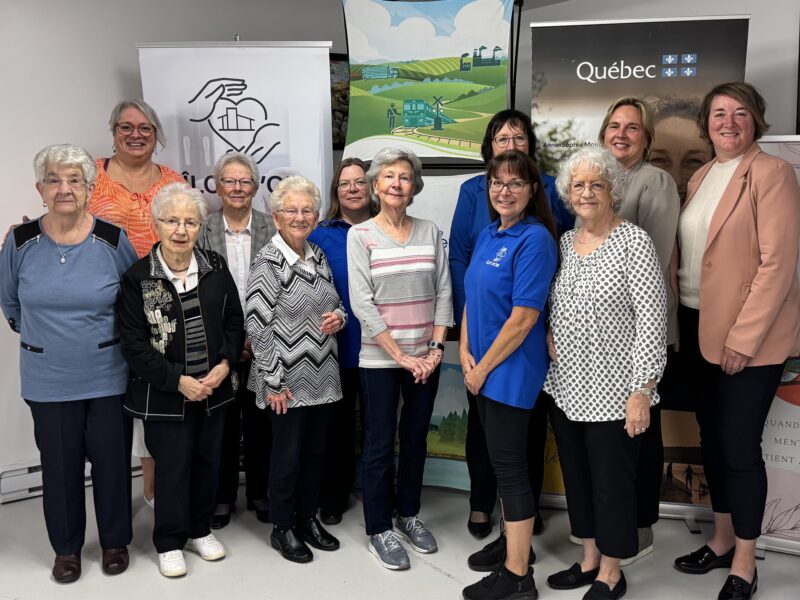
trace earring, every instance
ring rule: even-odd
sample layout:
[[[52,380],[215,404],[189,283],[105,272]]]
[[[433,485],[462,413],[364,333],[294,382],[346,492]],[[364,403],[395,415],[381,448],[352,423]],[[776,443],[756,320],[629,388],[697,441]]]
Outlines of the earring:
[[[46,202],[44,200],[42,203],[42,206],[46,208],[47,206]]]

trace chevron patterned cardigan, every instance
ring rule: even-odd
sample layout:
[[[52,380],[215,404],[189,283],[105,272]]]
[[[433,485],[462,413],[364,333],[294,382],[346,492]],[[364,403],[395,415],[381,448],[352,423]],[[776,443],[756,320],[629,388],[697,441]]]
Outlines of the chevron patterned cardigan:
[[[251,267],[246,296],[246,330],[251,339],[254,358],[247,387],[256,393],[256,404],[261,408],[267,407],[267,394],[277,394],[288,388],[293,396],[287,407],[310,406],[338,401],[342,396],[338,365],[338,353],[336,336],[321,333],[322,313],[336,311],[346,326],[347,316],[333,283],[333,278],[327,259],[318,246],[312,243],[314,272],[310,273],[297,262],[291,266],[275,243],[270,242],[260,250]]]

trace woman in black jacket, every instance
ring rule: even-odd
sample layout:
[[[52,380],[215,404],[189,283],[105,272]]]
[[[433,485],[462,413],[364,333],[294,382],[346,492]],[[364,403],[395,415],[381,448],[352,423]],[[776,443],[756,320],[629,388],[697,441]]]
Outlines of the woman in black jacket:
[[[225,549],[210,531],[209,522],[215,506],[225,411],[216,410],[234,400],[234,391],[230,371],[240,356],[243,345],[243,316],[237,289],[225,263],[218,254],[194,247],[206,214],[206,207],[199,191],[178,183],[166,186],[155,196],[151,207],[159,240],[149,254],[133,265],[124,275],[118,308],[122,351],[130,367],[130,378],[124,408],[127,413],[144,421],[145,441],[156,462],[155,484],[159,502],[155,508],[154,543],[159,554],[160,572],[169,578],[186,574],[183,547],[198,553],[204,560],[217,560],[225,556]]]

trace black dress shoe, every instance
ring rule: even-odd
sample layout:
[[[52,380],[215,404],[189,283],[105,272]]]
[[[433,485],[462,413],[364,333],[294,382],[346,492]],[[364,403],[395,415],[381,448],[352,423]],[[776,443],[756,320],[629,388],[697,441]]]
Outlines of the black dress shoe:
[[[75,581],[81,576],[81,561],[80,554],[73,554],[69,555],[56,555],[52,571],[52,575],[55,581],[59,583],[70,583]]]
[[[533,569],[529,568],[525,576],[521,578],[514,575],[503,567],[479,581],[463,589],[462,595],[465,600],[537,600],[538,594],[533,577]]]
[[[300,539],[296,535],[292,529],[285,529],[274,526],[270,538],[272,546],[286,559],[293,562],[302,563],[306,563],[313,560],[313,554],[306,544]]]
[[[342,513],[326,513],[320,512],[320,520],[323,524],[330,525],[336,525],[342,522]]]
[[[735,548],[731,548],[728,552],[720,556],[716,555],[706,544],[703,547],[689,554],[676,558],[674,562],[674,567],[679,571],[690,574],[704,574],[716,568],[730,568],[734,554]]]
[[[108,575],[115,575],[123,572],[129,567],[129,554],[126,546],[121,548],[102,549],[102,571]]]
[[[748,583],[743,579],[734,575],[729,575],[718,596],[718,600],[749,600],[757,590],[758,576],[756,569],[752,583]]]
[[[314,517],[296,525],[295,532],[300,539],[313,547],[323,551],[331,551],[338,550],[340,546],[339,541],[333,536],[326,531],[315,517]]]
[[[613,590],[604,582],[597,580],[593,582],[591,587],[583,597],[583,600],[616,600],[623,597],[627,590],[627,586],[624,573],[620,572],[620,578]]]
[[[592,584],[599,573],[599,567],[583,573],[579,563],[574,563],[569,569],[563,570],[546,577],[548,586],[554,589],[561,590],[575,589],[581,587]]]
[[[221,514],[213,514],[210,519],[210,529],[220,529],[226,527],[230,522],[231,516],[231,512]]]
[[[468,519],[467,528],[470,534],[476,539],[483,539],[491,533],[492,527],[491,519],[484,522],[476,522]]]
[[[270,523],[270,513],[268,508],[263,509],[259,509],[253,501],[249,500],[247,502],[247,509],[250,510],[255,511],[258,521],[265,523]]]
[[[505,564],[506,552],[506,537],[503,531],[499,537],[468,557],[468,565],[471,570],[482,572],[496,571]],[[535,554],[531,546],[529,557],[528,564],[533,565],[536,559]]]

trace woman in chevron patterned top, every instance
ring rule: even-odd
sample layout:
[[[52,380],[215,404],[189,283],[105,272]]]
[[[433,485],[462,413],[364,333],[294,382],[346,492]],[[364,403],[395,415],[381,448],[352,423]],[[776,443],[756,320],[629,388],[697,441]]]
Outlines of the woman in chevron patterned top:
[[[269,497],[273,526],[270,543],[287,560],[304,563],[314,559],[308,545],[323,551],[337,550],[340,542],[323,528],[316,517],[322,476],[330,404],[341,399],[336,333],[346,325],[347,316],[333,283],[333,277],[327,259],[320,249],[306,240],[318,221],[321,202],[319,189],[304,177],[294,176],[283,180],[271,195],[270,204],[277,232],[258,254],[251,268],[246,295],[246,329],[252,344],[253,360],[248,385],[256,394],[256,403],[261,408],[269,407],[273,433],[273,448],[270,464]]]

